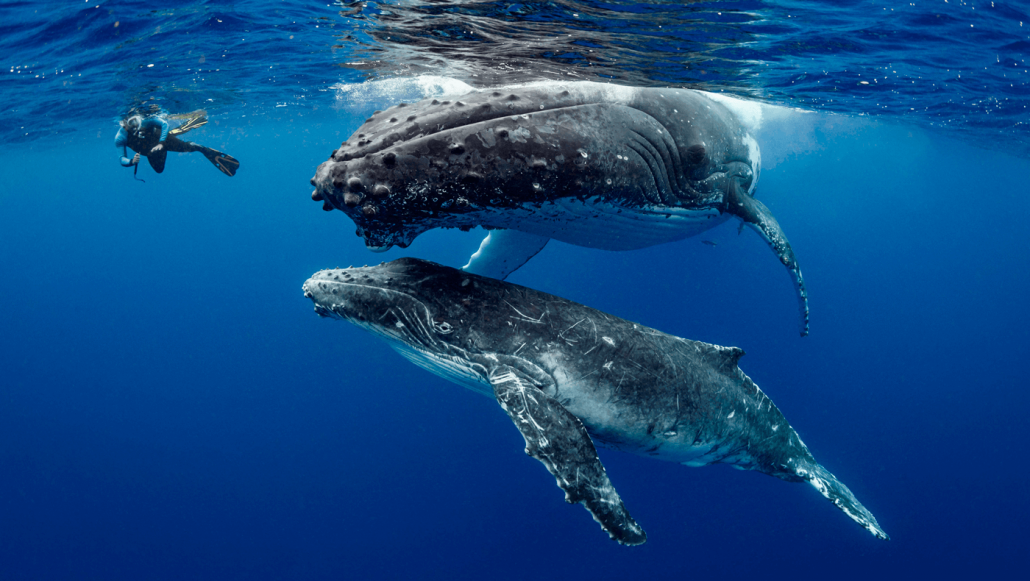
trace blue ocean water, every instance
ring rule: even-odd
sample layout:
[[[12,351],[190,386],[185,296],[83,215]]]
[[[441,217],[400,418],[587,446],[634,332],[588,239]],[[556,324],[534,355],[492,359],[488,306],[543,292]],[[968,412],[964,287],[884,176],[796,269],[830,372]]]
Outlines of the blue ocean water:
[[[1029,113],[1030,6],[1015,2],[633,2],[178,3],[170,8],[136,1],[4,4],[0,9],[0,490],[0,579],[464,579],[696,577],[707,578],[1010,576],[1024,568],[1030,471],[1022,460],[1029,400],[1024,370],[1030,339]],[[730,223],[697,238],[631,252],[608,252],[553,243],[510,279],[676,335],[746,349],[741,366],[779,406],[820,462],[849,486],[893,538],[881,543],[807,487],[721,466],[690,468],[600,449],[609,476],[650,539],[640,548],[619,547],[555,486],[496,403],[424,372],[357,327],[316,317],[299,287],[317,269],[416,256],[459,267],[477,247],[483,232],[431,231],[406,249],[371,255],[340,212],[323,213],[308,197],[313,169],[375,109],[436,93],[541,79],[604,80],[642,86],[683,86],[733,94],[760,103],[763,170],[757,194],[783,224],[804,269],[812,307],[812,336],[796,337],[793,288],[762,240]],[[205,108],[212,121],[189,138],[237,156],[243,166],[230,180],[197,154],[171,154],[163,175],[141,165],[138,182],[117,163],[116,122],[127,109],[147,102],[176,113]]]

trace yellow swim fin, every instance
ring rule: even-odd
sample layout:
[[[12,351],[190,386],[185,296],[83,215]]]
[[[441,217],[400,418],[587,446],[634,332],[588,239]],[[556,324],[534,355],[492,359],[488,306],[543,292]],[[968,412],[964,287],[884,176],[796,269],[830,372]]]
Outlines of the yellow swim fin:
[[[183,123],[177,127],[169,131],[169,135],[180,135],[204,125],[208,122],[205,111],[198,111],[193,114]]]

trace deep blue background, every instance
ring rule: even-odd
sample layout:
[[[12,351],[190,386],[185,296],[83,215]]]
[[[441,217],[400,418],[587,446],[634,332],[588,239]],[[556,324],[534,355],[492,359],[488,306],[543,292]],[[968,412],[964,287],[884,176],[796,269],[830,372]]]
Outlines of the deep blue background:
[[[356,327],[316,317],[299,287],[317,269],[395,259],[366,252],[348,219],[307,200],[312,170],[359,124],[359,118],[324,110],[301,119],[285,115],[231,130],[211,123],[190,137],[237,156],[244,164],[233,180],[218,173],[199,155],[172,154],[164,175],[140,168],[141,184],[116,164],[112,126],[81,132],[75,140],[0,151],[0,579],[434,579],[798,577],[884,578],[1004,575],[1025,564],[1027,498],[1026,427],[1030,213],[1026,183],[1030,162],[902,127],[801,114],[767,126],[761,137],[766,163],[758,193],[782,223],[800,258],[812,298],[812,335],[796,337],[794,292],[782,267],[755,233],[729,224],[699,238],[634,252],[610,253],[554,243],[510,279],[682,336],[745,348],[742,367],[776,402],[819,460],[846,483],[893,537],[880,543],[807,487],[719,466],[697,469],[601,450],[612,481],[650,538],[642,548],[623,548],[610,541],[582,508],[566,505],[550,474],[523,453],[523,440],[495,403],[420,370]],[[481,233],[429,232],[405,253],[459,266],[477,246]]]
[[[1025,457],[1030,273],[1028,123],[1030,24],[1026,2],[930,2],[734,0],[682,4],[628,0],[325,3],[91,0],[84,2],[5,2],[0,17],[0,579],[212,579],[839,578],[1013,577],[1025,571],[1030,473]],[[720,467],[696,469],[601,450],[609,475],[650,538],[644,547],[623,548],[608,540],[582,508],[565,505],[551,475],[522,452],[523,440],[494,402],[428,375],[355,327],[316,318],[299,285],[317,269],[396,258],[366,252],[348,219],[308,201],[307,177],[371,110],[422,95],[423,73],[480,86],[550,78],[701,88],[848,116],[793,113],[769,117],[759,137],[766,163],[758,194],[784,225],[804,269],[812,300],[812,336],[797,338],[793,291],[784,270],[756,234],[729,224],[691,240],[636,252],[610,253],[553,243],[511,279],[678,335],[745,348],[744,369],[774,399],[820,461],[851,487],[893,538],[877,542],[808,487]],[[165,175],[141,169],[142,184],[116,165],[114,120],[145,100],[177,113],[205,107],[212,122],[189,137],[232,153],[244,162],[238,176],[228,180],[198,155],[171,155]],[[476,248],[483,233],[429,232],[406,253],[457,266]]]

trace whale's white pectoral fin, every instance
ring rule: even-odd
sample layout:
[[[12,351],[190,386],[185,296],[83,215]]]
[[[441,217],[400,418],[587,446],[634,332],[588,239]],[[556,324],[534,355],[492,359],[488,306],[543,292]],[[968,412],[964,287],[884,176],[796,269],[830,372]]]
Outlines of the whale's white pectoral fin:
[[[881,528],[876,519],[855,497],[851,491],[831,473],[819,464],[812,462],[806,462],[796,467],[796,474],[804,478],[826,498],[869,532],[881,540],[889,540],[887,533]]]
[[[626,545],[638,545],[646,542],[646,534],[630,515],[608,478],[584,425],[557,401],[538,389],[530,377],[507,365],[501,365],[490,371],[489,378],[496,398],[520,431],[526,442],[526,453],[543,463],[566,494],[566,501],[570,503],[582,503],[612,539]]]
[[[468,272],[501,280],[503,280],[542,250],[549,240],[549,238],[526,233],[515,230],[500,229],[490,231],[488,235],[484,238],[477,252],[472,255],[468,263],[462,269]]]

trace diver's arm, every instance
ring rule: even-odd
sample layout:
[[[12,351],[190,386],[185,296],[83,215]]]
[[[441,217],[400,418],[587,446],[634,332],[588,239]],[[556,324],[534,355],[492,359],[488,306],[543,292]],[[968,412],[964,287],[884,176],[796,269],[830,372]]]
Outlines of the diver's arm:
[[[154,117],[147,120],[152,121],[151,126],[161,126],[161,136],[159,142],[151,149],[150,153],[155,154],[161,151],[164,147],[164,143],[169,131],[168,123],[163,119]]]
[[[137,164],[138,160],[139,154],[136,154],[131,160],[127,156],[127,150],[123,144],[123,154],[120,159],[120,162],[123,167],[130,167]]]
[[[162,129],[160,140],[161,143],[164,143],[168,135],[169,131],[169,124],[165,120],[160,118],[156,118],[160,124]]]
[[[130,160],[127,156],[127,150],[126,150],[128,138],[128,134],[124,128],[121,127],[115,139],[115,147],[122,147],[123,153],[120,159],[120,164],[124,167],[131,167],[139,160]]]

